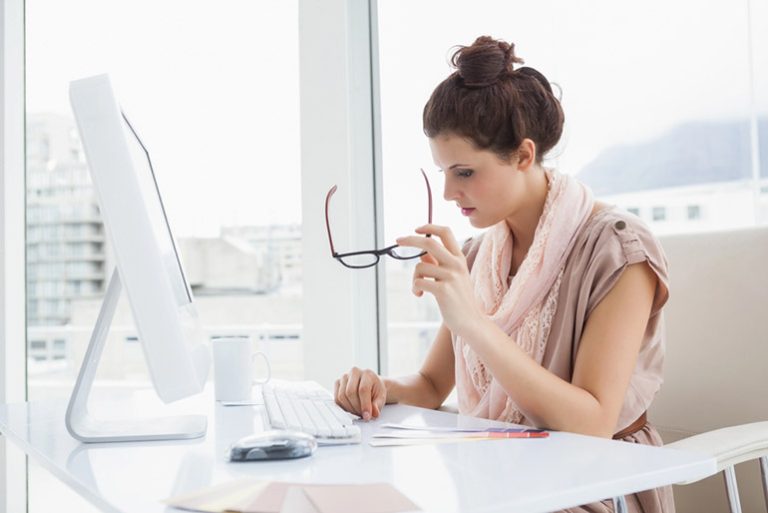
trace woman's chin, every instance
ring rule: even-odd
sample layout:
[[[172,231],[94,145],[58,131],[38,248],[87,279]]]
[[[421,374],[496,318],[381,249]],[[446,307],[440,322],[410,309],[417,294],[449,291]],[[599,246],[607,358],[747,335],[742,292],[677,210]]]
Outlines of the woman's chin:
[[[469,217],[469,221],[472,227],[479,229],[483,229],[493,225],[494,223],[488,223],[486,219],[485,221],[481,219],[473,217]]]

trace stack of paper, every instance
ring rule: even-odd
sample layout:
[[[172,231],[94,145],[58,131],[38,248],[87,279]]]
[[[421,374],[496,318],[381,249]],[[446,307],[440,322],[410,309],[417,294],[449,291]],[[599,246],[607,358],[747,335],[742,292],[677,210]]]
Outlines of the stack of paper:
[[[495,440],[518,438],[544,438],[550,435],[547,431],[539,429],[502,427],[474,428],[434,427],[415,426],[403,424],[385,424],[381,426],[392,430],[373,434],[370,445],[377,447],[386,446],[411,445],[439,443],[449,443],[466,441]]]
[[[187,510],[210,513],[234,512],[239,513],[395,513],[421,511],[416,505],[391,485],[387,483],[355,484],[310,484],[256,481],[251,479],[242,479],[207,488],[194,492],[170,498],[164,501],[168,505]]]

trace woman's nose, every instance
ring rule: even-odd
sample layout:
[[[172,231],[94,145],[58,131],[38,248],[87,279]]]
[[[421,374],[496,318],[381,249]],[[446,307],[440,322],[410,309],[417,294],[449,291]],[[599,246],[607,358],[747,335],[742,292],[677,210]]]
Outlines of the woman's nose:
[[[457,188],[453,184],[451,180],[446,176],[445,179],[443,196],[446,201],[452,201],[457,199],[459,197]]]

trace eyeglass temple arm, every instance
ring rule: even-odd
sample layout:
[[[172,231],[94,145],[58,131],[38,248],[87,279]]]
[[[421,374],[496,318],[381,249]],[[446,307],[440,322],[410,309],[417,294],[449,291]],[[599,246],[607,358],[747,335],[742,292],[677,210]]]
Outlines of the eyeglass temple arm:
[[[433,206],[431,186],[426,173],[421,167],[420,170],[425,180],[426,185],[428,194],[428,223],[432,225],[432,218]]]
[[[336,254],[333,243],[331,233],[329,219],[329,208],[330,200],[333,195],[337,190],[337,186],[335,184],[327,194],[325,204],[325,216],[327,233],[331,252],[334,257]]]

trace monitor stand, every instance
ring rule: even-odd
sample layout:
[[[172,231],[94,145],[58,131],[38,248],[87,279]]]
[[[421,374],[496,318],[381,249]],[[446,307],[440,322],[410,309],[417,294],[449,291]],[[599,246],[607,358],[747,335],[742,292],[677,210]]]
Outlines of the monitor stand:
[[[135,418],[120,420],[103,420],[91,416],[88,411],[88,401],[98,365],[103,351],[122,289],[119,273],[116,268],[110,279],[104,299],[68,405],[65,420],[67,429],[74,438],[83,442],[116,442],[190,439],[205,436],[208,420],[203,415],[189,415],[154,418]]]

